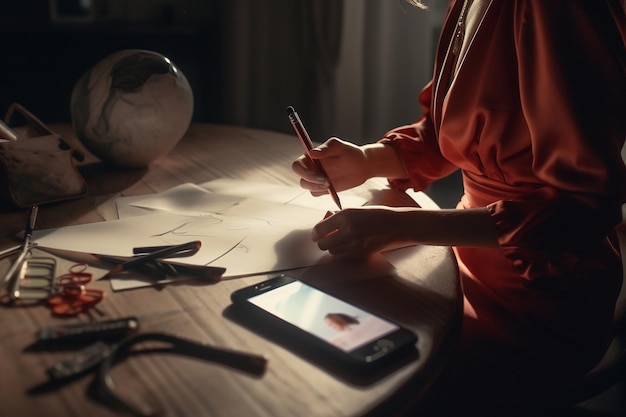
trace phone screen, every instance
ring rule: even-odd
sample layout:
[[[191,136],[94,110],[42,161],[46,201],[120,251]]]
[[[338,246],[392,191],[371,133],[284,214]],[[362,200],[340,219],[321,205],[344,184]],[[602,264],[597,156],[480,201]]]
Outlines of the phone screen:
[[[252,297],[248,300],[258,307],[322,339],[346,352],[350,352],[360,347],[368,344],[398,330],[399,326],[325,293],[300,281],[294,281]]]

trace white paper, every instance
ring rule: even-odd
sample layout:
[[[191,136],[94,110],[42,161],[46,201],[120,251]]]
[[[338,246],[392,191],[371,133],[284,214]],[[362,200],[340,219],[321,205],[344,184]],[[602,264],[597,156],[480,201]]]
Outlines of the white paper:
[[[202,244],[197,254],[187,258],[177,258],[175,261],[197,265],[214,265],[226,268],[225,278],[305,267],[324,262],[330,258],[326,251],[321,251],[311,239],[311,228],[324,217],[325,213],[337,209],[330,196],[312,197],[310,193],[298,187],[227,179],[221,179],[198,185],[184,184],[154,195],[123,197],[116,200],[119,220],[34,231],[33,241],[44,247],[112,256],[132,256],[133,247],[179,244],[198,239]],[[153,281],[112,278],[111,283],[114,290],[134,288],[147,285],[155,285]],[[347,192],[340,197],[344,207],[360,207],[367,199]],[[374,189],[371,184],[364,184],[365,189]]]
[[[136,207],[190,215],[203,215],[207,213],[220,213],[229,207],[238,203],[242,198],[235,196],[223,195],[211,192],[194,184],[186,183],[173,188],[161,193],[146,196],[132,200],[129,204]]]
[[[199,252],[190,257],[176,259],[179,262],[198,265],[206,265],[233,248],[240,242],[256,227],[264,227],[262,223],[253,223],[233,222],[221,216],[210,215],[204,216],[185,216],[163,212],[117,220],[64,227],[54,229],[38,230],[33,232],[33,241],[44,247],[103,255],[122,256],[133,256],[133,247],[146,246],[173,245],[198,240],[202,243]]]
[[[311,238],[310,228],[298,229],[293,229],[289,227],[273,227],[261,232],[247,236],[237,247],[220,258],[214,261],[213,265],[225,266],[227,270],[222,278],[231,278],[246,275],[274,272],[310,266],[323,262],[328,256],[327,252],[321,251]]]
[[[148,214],[155,212],[155,210],[147,208],[134,205],[135,202],[146,199],[146,195],[141,195],[139,196],[126,196],[117,198],[115,202],[117,210],[117,218],[120,219]]]
[[[199,185],[201,187],[216,194],[234,196],[290,205],[325,211],[334,211],[338,209],[330,195],[315,197],[311,195],[309,191],[304,190],[299,187],[283,185],[259,183],[224,178],[207,182]],[[339,193],[343,208],[354,207],[360,207],[368,201],[364,198],[351,194],[351,192]]]

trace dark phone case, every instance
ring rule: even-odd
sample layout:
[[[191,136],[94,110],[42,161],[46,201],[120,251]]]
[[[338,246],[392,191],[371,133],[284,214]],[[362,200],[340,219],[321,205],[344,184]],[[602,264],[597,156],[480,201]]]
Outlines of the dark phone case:
[[[225,313],[226,317],[286,348],[300,356],[315,363],[330,372],[356,385],[369,385],[418,357],[418,353],[415,347],[417,336],[408,330],[401,327],[397,342],[398,346],[376,357],[370,362],[358,359],[312,334],[305,331],[249,302],[248,298],[297,280],[291,276],[282,275],[234,292],[230,295],[233,303]],[[358,355],[360,350],[366,350],[371,348],[366,347],[357,349],[350,353]]]

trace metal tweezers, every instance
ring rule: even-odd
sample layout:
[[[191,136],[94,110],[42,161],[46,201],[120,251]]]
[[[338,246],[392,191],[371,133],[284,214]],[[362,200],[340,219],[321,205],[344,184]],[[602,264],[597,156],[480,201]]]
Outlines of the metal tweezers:
[[[13,301],[19,297],[19,290],[21,282],[21,277],[24,275],[27,268],[27,256],[34,245],[32,242],[32,232],[35,225],[38,212],[38,206],[34,205],[28,211],[28,217],[22,244],[17,248],[5,255],[11,254],[19,251],[19,255],[7,272],[0,283],[0,288],[3,288],[12,281],[12,285],[9,294],[10,297]]]

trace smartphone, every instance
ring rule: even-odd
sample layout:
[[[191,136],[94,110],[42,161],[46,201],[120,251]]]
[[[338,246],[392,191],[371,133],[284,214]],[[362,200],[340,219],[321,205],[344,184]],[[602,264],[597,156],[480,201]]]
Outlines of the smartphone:
[[[299,338],[301,346],[331,355],[336,359],[349,365],[364,367],[382,363],[409,350],[415,351],[417,336],[409,330],[390,320],[381,317],[333,296],[288,275],[281,275],[234,292],[230,295],[234,305],[247,307],[248,314],[269,320],[269,327],[280,328],[291,333],[286,339]]]

